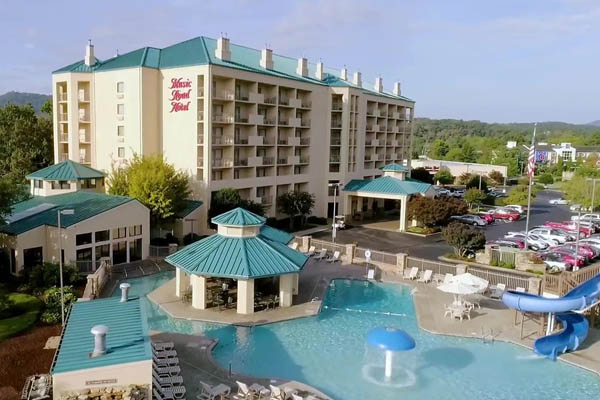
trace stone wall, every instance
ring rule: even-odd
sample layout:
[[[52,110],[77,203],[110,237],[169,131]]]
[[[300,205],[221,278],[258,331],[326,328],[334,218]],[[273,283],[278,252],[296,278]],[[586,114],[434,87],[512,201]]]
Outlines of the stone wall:
[[[149,385],[130,385],[126,386],[101,387],[89,389],[84,389],[77,391],[64,393],[58,398],[62,400],[149,400],[152,398],[149,394]]]

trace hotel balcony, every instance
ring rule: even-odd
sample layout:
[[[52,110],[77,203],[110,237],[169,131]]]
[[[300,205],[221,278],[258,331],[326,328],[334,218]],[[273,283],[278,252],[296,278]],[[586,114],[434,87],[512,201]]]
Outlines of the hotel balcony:
[[[272,204],[271,196],[260,196],[262,197],[258,197],[260,204],[264,205],[268,205]]]
[[[211,164],[213,168],[228,168],[233,166],[233,161],[230,159],[213,159]]]
[[[58,138],[59,142],[64,143],[64,142],[68,142],[68,134],[66,133],[61,133]]]
[[[276,120],[274,118],[270,118],[267,117],[263,118],[263,123],[260,125],[276,125]]]
[[[224,114],[217,114],[212,116],[212,121],[216,123],[225,123],[229,124],[234,122],[234,120],[233,116]]]
[[[197,97],[199,98],[203,98],[204,96],[204,88],[198,88],[198,92]]]
[[[79,163],[82,164],[90,164],[91,162],[88,157],[84,155],[80,155],[79,159]]]
[[[301,108],[310,109],[312,106],[312,102],[307,100],[303,100],[301,103]]]
[[[300,127],[305,128],[309,128],[311,124],[311,120],[309,119],[301,119],[300,123]]]
[[[85,134],[80,134],[79,137],[79,142],[82,143],[90,143],[90,141],[89,137]]]
[[[281,106],[285,106],[289,107],[290,106],[290,102],[289,98],[280,97],[278,103]]]
[[[310,138],[306,137],[307,138],[300,138],[299,145],[302,146],[309,146],[310,144]]]
[[[249,123],[253,125],[263,125],[264,123],[264,117],[263,115],[255,114],[250,114],[249,117]]]
[[[289,159],[288,157],[278,157],[277,160],[277,164],[280,165],[288,165],[290,164]]]
[[[78,101],[81,103],[88,103],[90,101],[89,94],[85,93],[86,94],[82,94],[80,93],[78,97]]]
[[[199,134],[198,136],[197,134],[197,144],[199,145],[203,145],[204,143],[204,136],[203,134]]]
[[[66,113],[59,113],[58,116],[58,121],[61,122],[67,122],[68,120],[68,114]]]
[[[248,93],[236,93],[235,98],[236,101],[247,102],[251,101]]]
[[[59,158],[61,162],[64,161],[68,160],[69,158],[68,153],[64,153],[60,154]]]
[[[268,97],[264,98],[264,104],[272,105],[276,105],[277,101],[276,97],[272,96],[274,97]]]
[[[339,163],[340,161],[340,156],[338,155],[330,155],[329,162],[330,163]]]
[[[272,157],[262,157],[262,165],[265,166],[270,166],[274,165],[274,158]]]
[[[88,123],[90,122],[90,118],[88,114],[86,113],[84,114],[79,114],[79,122]]]
[[[200,111],[197,116],[197,121],[201,122],[204,121],[204,112]]]
[[[213,99],[218,100],[228,101],[232,101],[235,100],[235,96],[233,92],[231,91],[225,90],[221,90],[219,91],[213,91]]]
[[[295,98],[291,98],[289,101],[289,103],[290,107],[299,108],[300,108],[302,104],[301,99]]]
[[[282,137],[277,140],[277,144],[283,146],[289,146],[290,144],[288,140],[288,138]]]
[[[248,165],[248,159],[246,158],[241,158],[239,159],[235,159],[234,162],[234,166],[237,167],[247,167]]]
[[[212,144],[215,145],[230,145],[234,144],[234,140],[232,138],[224,136],[214,136],[210,139],[212,139]]]
[[[59,102],[66,102],[68,100],[67,95],[67,93],[59,93],[57,96]]]
[[[299,164],[309,164],[310,160],[310,157],[308,156],[301,156],[299,159]]]
[[[249,94],[249,101],[253,103],[264,103],[264,95],[263,93],[251,92]]]
[[[338,129],[342,127],[342,121],[332,120],[331,123],[331,128]]]
[[[337,137],[332,137],[330,140],[330,145],[333,146],[340,146],[341,144],[341,138]]]
[[[332,106],[332,111],[339,112],[343,110],[343,103],[333,103]]]
[[[235,118],[235,123],[242,124],[249,124],[249,117],[247,116],[237,115]]]
[[[198,168],[203,168],[204,164],[204,160],[203,157],[199,157],[198,156],[197,161]]]

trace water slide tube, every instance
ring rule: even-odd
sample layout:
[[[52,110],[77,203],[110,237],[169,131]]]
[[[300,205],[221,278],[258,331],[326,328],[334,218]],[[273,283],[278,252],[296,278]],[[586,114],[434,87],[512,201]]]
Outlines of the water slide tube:
[[[556,313],[556,318],[561,324],[563,328],[560,332],[547,336],[539,338],[534,342],[534,351],[553,360],[559,355],[567,351],[575,351],[588,335],[589,324],[584,316],[573,312],[583,310],[600,300],[600,274],[593,278],[569,291],[565,296],[558,298],[547,298],[530,294],[512,291],[508,291],[503,294],[502,300],[504,304],[511,308],[525,312]]]

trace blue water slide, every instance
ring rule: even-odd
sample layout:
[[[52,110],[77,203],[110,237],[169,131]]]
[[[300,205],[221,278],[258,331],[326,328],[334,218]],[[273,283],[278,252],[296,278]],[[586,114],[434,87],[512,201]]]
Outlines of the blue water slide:
[[[534,351],[551,359],[555,360],[558,355],[567,351],[573,351],[577,349],[587,336],[589,327],[588,321],[582,315],[571,312],[583,310],[600,300],[600,274],[593,278],[569,291],[565,296],[558,298],[547,298],[530,294],[512,291],[505,292],[502,299],[503,303],[509,307],[524,312],[556,313],[556,318],[561,324],[563,328],[560,332],[537,339],[534,343]]]

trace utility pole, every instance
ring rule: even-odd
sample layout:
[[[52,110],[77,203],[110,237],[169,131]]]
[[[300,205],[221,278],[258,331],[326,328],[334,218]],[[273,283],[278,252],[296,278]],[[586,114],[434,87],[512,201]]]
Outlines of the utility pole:
[[[530,221],[531,195],[533,180],[535,169],[535,138],[537,126],[537,123],[535,123],[532,137],[531,146],[529,149],[528,168],[529,182],[528,193],[527,210],[526,221],[525,244],[525,251],[529,250],[528,249],[529,221]]]

